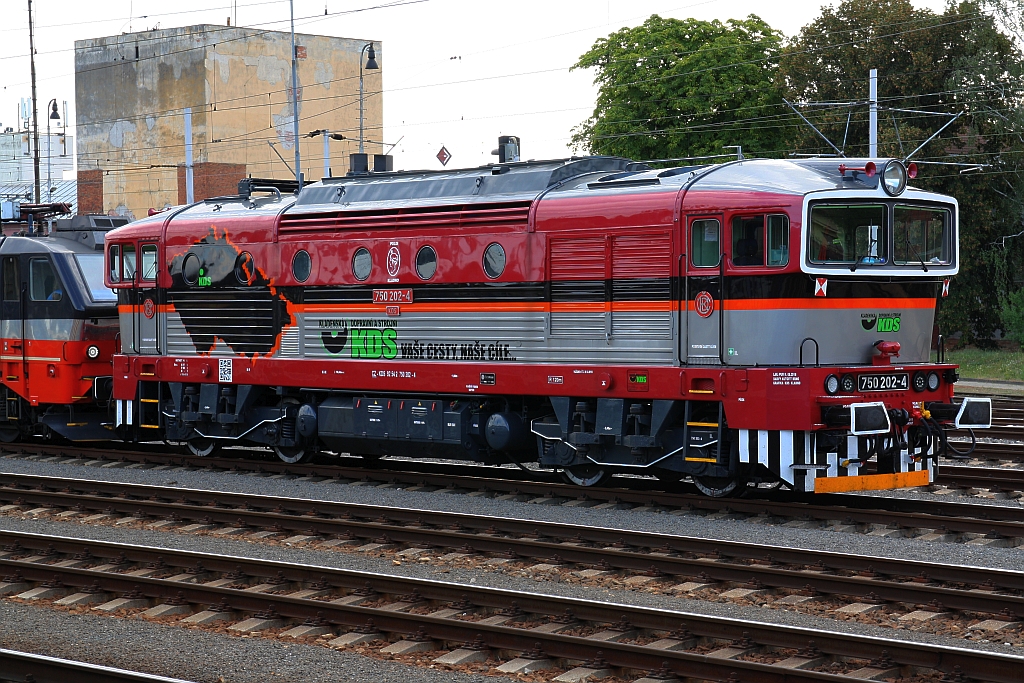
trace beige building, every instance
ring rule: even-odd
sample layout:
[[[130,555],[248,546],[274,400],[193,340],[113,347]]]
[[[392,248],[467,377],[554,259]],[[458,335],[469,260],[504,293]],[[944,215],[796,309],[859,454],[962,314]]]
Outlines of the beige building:
[[[242,177],[293,179],[294,145],[289,33],[226,26],[200,25],[76,41],[75,52],[79,211],[144,217],[149,209],[185,203],[185,108],[191,108],[195,199],[235,193]],[[346,139],[329,141],[332,174],[343,175],[348,169],[348,154],[358,152],[360,62],[366,67],[365,40],[296,34],[301,166],[307,179],[320,179],[324,168],[324,137],[308,137],[310,131],[326,129]],[[381,154],[382,120],[381,69],[364,69],[364,152]],[[377,64],[383,66],[381,42],[373,41]]]

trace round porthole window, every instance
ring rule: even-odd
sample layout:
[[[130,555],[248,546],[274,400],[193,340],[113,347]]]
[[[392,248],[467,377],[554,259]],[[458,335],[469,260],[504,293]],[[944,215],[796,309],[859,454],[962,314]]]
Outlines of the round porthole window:
[[[199,257],[194,253],[188,253],[185,257],[182,266],[182,276],[185,282],[190,285],[195,285],[200,275],[201,265]]]
[[[252,256],[249,252],[243,252],[237,257],[234,271],[237,281],[241,284],[246,285],[251,284],[255,277],[256,270],[254,260]]]
[[[304,282],[309,278],[311,271],[311,256],[304,250],[300,250],[294,256],[292,262],[292,269],[293,275],[297,281]]]
[[[485,249],[483,260],[483,267],[486,275],[491,279],[495,279],[501,276],[505,267],[506,261],[506,256],[504,250],[500,244],[496,243],[492,243]]]
[[[353,257],[352,268],[354,277],[360,281],[366,280],[370,275],[372,268],[372,257],[369,251],[365,248],[359,248],[355,253]]]
[[[428,280],[433,276],[436,271],[437,265],[437,259],[436,254],[432,247],[425,246],[419,249],[416,259],[416,271],[420,278],[424,280]]]

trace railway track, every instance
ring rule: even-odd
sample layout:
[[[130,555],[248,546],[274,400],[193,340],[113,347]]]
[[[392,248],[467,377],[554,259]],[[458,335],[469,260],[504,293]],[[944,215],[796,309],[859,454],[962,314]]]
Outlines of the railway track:
[[[835,682],[896,675],[962,677],[966,671],[972,680],[1006,683],[1019,681],[1024,656],[831,632],[587,600],[313,566],[26,533],[0,532],[0,542],[9,549],[0,554],[0,567],[5,573],[0,592],[26,601],[51,599],[62,605],[92,606],[102,611],[158,617],[176,616],[193,625],[213,624],[238,634],[269,631],[275,635],[314,638],[337,647],[376,642],[391,653],[449,650],[440,661],[478,661],[483,657],[505,662],[498,670],[513,673],[552,667],[594,670],[631,680],[642,675],[649,681],[687,677],[707,680],[770,683]]]
[[[814,596],[833,596],[882,603],[921,605],[933,611],[954,610],[1024,619],[1024,573],[825,552],[662,534],[424,510],[165,487],[0,474],[0,501],[19,501],[0,507],[0,511],[68,520],[73,519],[227,535],[256,535],[329,548],[389,550],[397,557],[413,560],[420,554],[458,554],[527,562],[552,567],[600,568],[606,574],[628,575],[637,586],[646,578],[681,585],[690,580],[694,590],[748,588],[750,596],[773,590],[796,591]]]
[[[182,680],[130,671],[75,661],[4,649],[0,649],[0,683],[19,683],[31,681],[35,683],[122,683],[189,683]]]
[[[1024,536],[1024,507],[889,497],[840,494],[798,494],[788,491],[753,490],[750,497],[724,499],[664,490],[664,482],[648,479],[615,479],[617,488],[581,488],[551,480],[537,480],[536,473],[501,467],[453,465],[413,461],[400,463],[407,470],[399,471],[337,465],[288,465],[279,462],[213,458],[196,459],[178,455],[136,452],[94,452],[81,459],[81,448],[31,446],[37,457],[89,464],[98,467],[212,467],[243,474],[303,476],[321,480],[419,490],[443,490],[553,504],[606,505],[695,513],[769,517],[804,521],[809,524],[868,528],[887,527],[911,535],[935,533],[948,539],[952,534],[977,544],[1017,544]],[[983,481],[983,489],[1014,485],[1013,475],[1002,472],[1003,480],[995,475]]]

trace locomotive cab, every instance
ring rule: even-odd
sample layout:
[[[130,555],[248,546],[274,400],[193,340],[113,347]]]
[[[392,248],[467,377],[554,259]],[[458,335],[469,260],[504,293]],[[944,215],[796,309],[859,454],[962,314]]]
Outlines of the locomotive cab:
[[[110,362],[118,347],[117,308],[114,293],[103,284],[103,236],[111,227],[125,223],[126,219],[91,216],[56,221],[55,229],[48,235],[19,235],[4,237],[0,243],[0,306],[2,310],[2,350],[4,398],[0,426],[0,439],[11,442],[21,436],[57,434],[72,440],[108,440],[112,435],[106,427],[112,389]]]

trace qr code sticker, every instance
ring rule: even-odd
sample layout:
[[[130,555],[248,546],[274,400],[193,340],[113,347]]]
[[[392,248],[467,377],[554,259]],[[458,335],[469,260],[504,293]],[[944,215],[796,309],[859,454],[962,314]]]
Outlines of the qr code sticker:
[[[228,358],[229,359],[219,359],[218,366],[219,372],[218,374],[219,382],[232,382],[233,373],[232,368],[232,359]]]

